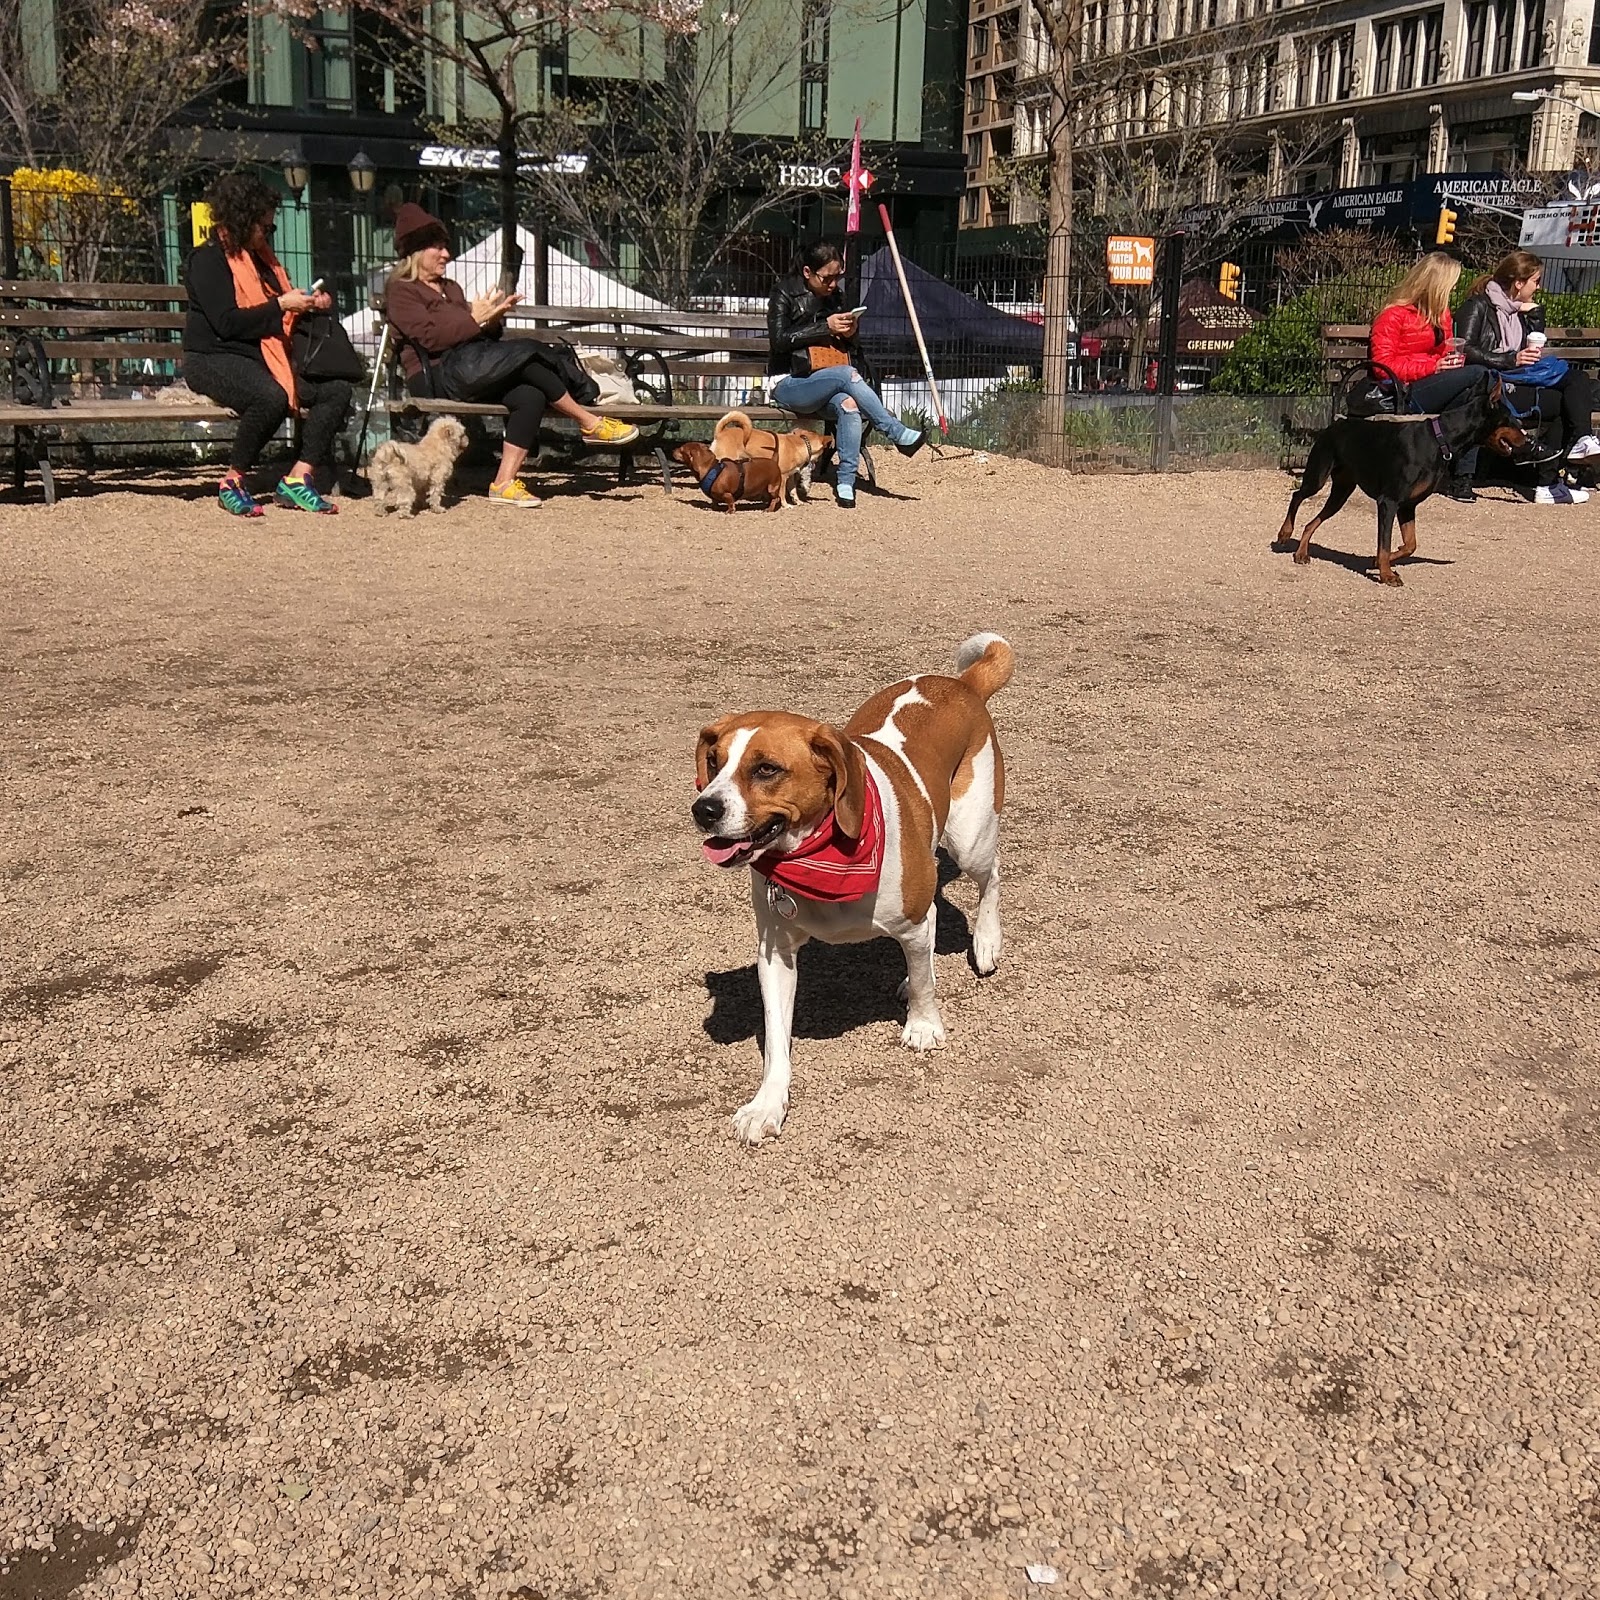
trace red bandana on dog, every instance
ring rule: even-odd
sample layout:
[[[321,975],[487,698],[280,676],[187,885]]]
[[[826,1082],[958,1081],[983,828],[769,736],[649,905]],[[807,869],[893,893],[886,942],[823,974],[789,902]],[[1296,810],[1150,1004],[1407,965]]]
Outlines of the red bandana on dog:
[[[863,771],[866,778],[861,837],[853,842],[838,826],[832,810],[794,850],[784,855],[767,854],[751,862],[753,866],[773,883],[803,898],[828,902],[852,902],[877,891],[883,864],[884,828],[881,801],[870,771]]]

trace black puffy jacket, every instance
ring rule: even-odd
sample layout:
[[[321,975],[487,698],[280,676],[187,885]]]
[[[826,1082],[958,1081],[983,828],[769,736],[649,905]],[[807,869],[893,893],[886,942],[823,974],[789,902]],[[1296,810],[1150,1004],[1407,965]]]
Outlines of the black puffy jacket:
[[[1519,313],[1524,335],[1515,348],[1505,348],[1497,309],[1486,293],[1472,295],[1464,303],[1455,322],[1455,333],[1465,340],[1465,359],[1467,364],[1507,371],[1515,369],[1517,352],[1526,344],[1527,333],[1544,330],[1544,309],[1536,304],[1532,310]]]
[[[851,308],[845,305],[842,289],[827,297],[818,296],[798,277],[777,284],[768,302],[768,328],[770,345],[768,371],[770,377],[811,375],[810,346],[829,345],[846,353],[857,371],[870,382],[871,377],[858,341],[840,336],[827,327],[828,316]]]

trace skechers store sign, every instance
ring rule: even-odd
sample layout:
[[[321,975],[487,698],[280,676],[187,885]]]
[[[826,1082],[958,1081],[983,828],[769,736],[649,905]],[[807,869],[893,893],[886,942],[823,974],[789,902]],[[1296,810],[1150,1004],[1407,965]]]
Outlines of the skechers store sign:
[[[1475,202],[1517,209],[1544,201],[1550,189],[1547,180],[1529,177],[1509,177],[1498,173],[1460,174],[1431,174],[1403,183],[1259,200],[1238,207],[1208,206],[1192,208],[1181,220],[1190,226],[1215,220],[1262,235],[1370,227],[1383,231],[1399,231],[1435,223],[1446,192],[1455,206],[1471,209]]]
[[[430,145],[422,148],[418,160],[419,167],[427,169],[497,172],[500,166],[500,153],[494,148],[470,148]],[[554,172],[572,176],[582,176],[587,169],[588,157],[583,154],[567,154],[550,157],[534,152],[523,151],[518,154],[518,170]]]

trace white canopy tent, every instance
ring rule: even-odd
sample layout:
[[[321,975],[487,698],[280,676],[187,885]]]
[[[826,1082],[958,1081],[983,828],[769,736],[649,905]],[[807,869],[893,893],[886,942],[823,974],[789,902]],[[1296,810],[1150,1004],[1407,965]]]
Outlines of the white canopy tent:
[[[547,247],[549,304],[601,308],[619,307],[643,310],[668,309],[660,303],[551,246]],[[447,274],[460,285],[469,301],[498,287],[501,271],[500,232],[497,228],[453,260]],[[368,306],[343,319],[343,324],[352,341],[369,357],[375,354],[378,343],[375,315]],[[526,229],[518,228],[518,241],[525,252],[517,289],[527,303],[535,300],[534,280],[535,240]]]

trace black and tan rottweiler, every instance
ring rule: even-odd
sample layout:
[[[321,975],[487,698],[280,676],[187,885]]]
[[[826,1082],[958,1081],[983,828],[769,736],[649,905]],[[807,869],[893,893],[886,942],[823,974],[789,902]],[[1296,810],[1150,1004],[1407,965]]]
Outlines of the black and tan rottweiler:
[[[1450,478],[1456,454],[1477,445],[1520,465],[1539,459],[1540,447],[1523,432],[1506,404],[1501,377],[1486,371],[1486,383],[1470,388],[1436,415],[1338,419],[1318,435],[1273,546],[1280,549],[1294,541],[1294,523],[1302,504],[1332,479],[1332,489],[1320,512],[1306,525],[1293,555],[1299,565],[1308,562],[1310,541],[1320,526],[1340,510],[1358,486],[1377,503],[1379,582],[1399,586],[1402,581],[1391,565],[1392,530],[1398,517],[1403,540],[1399,559],[1416,552],[1416,507]]]

